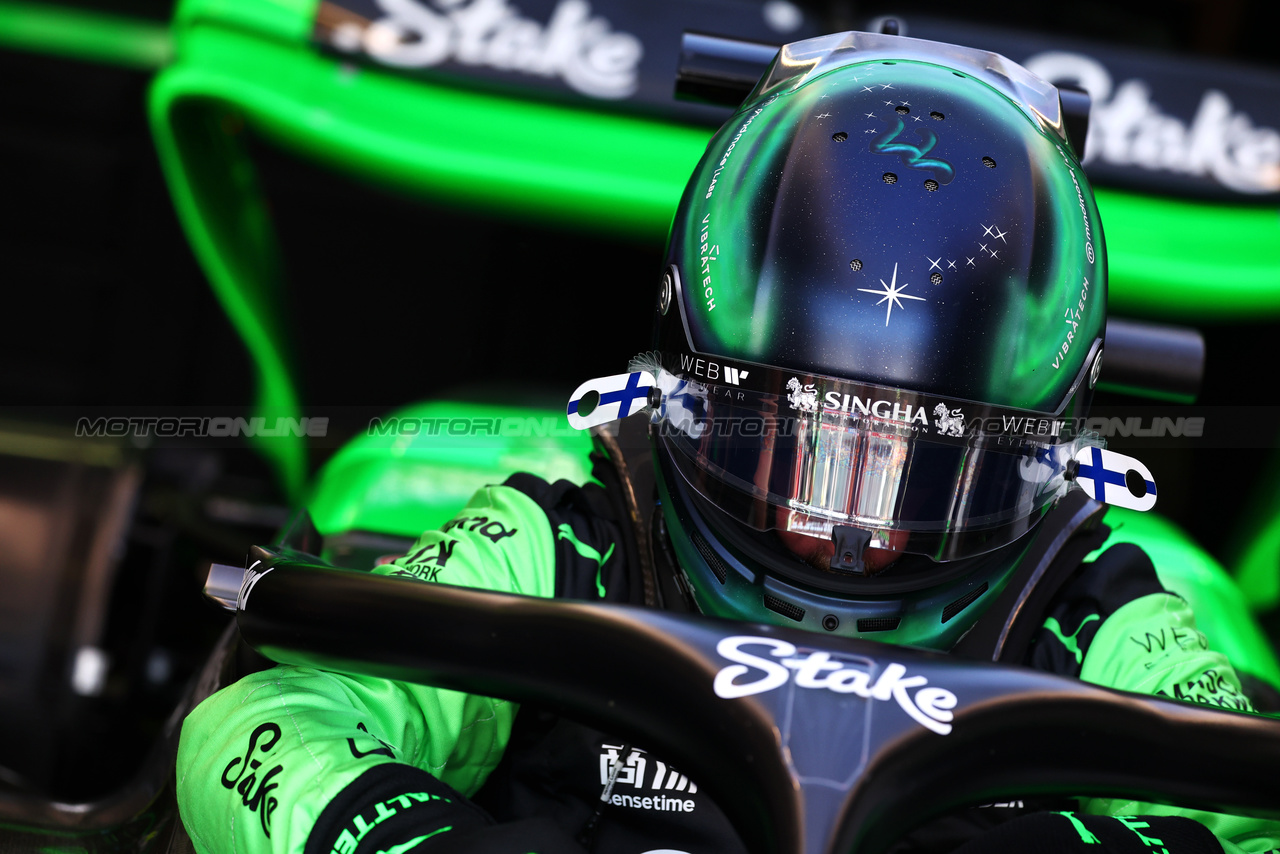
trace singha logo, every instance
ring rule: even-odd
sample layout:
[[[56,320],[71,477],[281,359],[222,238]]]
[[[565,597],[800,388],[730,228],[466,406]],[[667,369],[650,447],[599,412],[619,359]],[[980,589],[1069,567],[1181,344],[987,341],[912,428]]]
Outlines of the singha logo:
[[[960,408],[949,411],[944,403],[938,403],[934,410],[935,425],[939,434],[952,437],[960,437],[964,435],[965,424],[963,415]]]
[[[809,384],[802,387],[798,379],[794,377],[787,382],[788,400],[792,408],[806,412],[816,412],[818,408],[817,392],[814,384]]]

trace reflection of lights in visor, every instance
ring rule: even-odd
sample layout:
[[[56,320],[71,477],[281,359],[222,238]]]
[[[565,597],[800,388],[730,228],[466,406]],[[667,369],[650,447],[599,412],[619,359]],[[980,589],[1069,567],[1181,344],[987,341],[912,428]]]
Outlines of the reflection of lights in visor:
[[[1065,467],[1082,440],[1060,431],[1060,418],[815,377],[787,393],[778,373],[753,365],[765,388],[781,389],[775,394],[735,387],[729,395],[715,385],[689,383],[683,390],[680,426],[662,416],[661,434],[677,471],[698,493],[735,519],[759,530],[778,528],[827,539],[836,524],[871,530],[876,541],[886,543],[892,531],[907,532],[907,544],[895,536],[895,548],[951,559],[990,550],[1017,538],[1066,488]],[[962,412],[973,415],[967,424],[1051,424],[1043,435],[965,428]]]
[[[845,520],[858,520],[877,528],[892,524],[909,456],[910,439],[885,430],[851,429],[846,425],[800,420],[801,436],[796,446],[789,506],[803,514]],[[804,523],[793,514],[787,528],[795,530]],[[820,536],[830,536],[828,523]],[[809,525],[803,525],[806,533],[816,533]]]

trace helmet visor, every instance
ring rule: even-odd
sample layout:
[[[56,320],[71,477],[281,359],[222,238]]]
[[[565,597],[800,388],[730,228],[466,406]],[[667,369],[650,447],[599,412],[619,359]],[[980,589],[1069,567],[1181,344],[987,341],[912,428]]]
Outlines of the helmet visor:
[[[872,545],[950,560],[985,552],[1009,543],[1025,532],[1068,486],[1063,474],[1078,442],[1068,437],[1069,420],[818,377],[761,377],[778,392],[683,380],[664,373],[659,382],[666,392],[659,416],[659,433],[677,471],[700,494],[736,520],[759,530],[780,529],[828,539],[837,524],[872,531]],[[752,365],[757,374],[778,373]]]

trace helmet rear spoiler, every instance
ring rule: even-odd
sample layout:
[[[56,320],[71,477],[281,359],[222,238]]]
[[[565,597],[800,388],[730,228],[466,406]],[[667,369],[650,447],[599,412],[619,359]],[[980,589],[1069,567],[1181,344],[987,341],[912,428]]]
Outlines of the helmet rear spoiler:
[[[675,95],[678,99],[734,107],[740,106],[777,56],[780,46],[751,40],[685,30],[682,36],[675,86]],[[1083,158],[1090,111],[1090,97],[1084,89],[1074,86],[1058,86],[1062,113],[1068,137],[1078,157]],[[897,22],[890,19],[885,22],[884,34],[897,35]]]

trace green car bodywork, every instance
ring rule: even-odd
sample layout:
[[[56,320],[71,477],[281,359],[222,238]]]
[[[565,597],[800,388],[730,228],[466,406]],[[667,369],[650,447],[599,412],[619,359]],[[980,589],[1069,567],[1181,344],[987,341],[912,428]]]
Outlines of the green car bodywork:
[[[552,481],[563,478],[581,484],[590,478],[590,435],[570,428],[559,410],[440,401],[416,404],[372,421],[365,434],[349,442],[325,465],[306,504],[318,531],[325,534],[359,530],[415,539],[424,531],[437,528],[452,518],[478,488],[502,482],[514,471],[526,471]]]
[[[341,170],[461,205],[554,219],[577,226],[661,242],[686,181],[711,135],[711,128],[451,86],[348,62],[322,52],[309,41],[317,0],[183,0],[174,21],[174,61],[155,78],[149,105],[154,136],[180,217],[214,289],[249,351],[258,374],[259,407],[294,416],[301,406],[290,366],[289,338],[279,303],[280,281],[271,226],[254,183],[253,167],[235,131],[244,122],[288,149]],[[1214,205],[1101,189],[1096,192],[1110,248],[1111,309],[1135,316],[1177,318],[1280,316],[1280,220],[1273,210],[1241,205]],[[262,446],[291,495],[299,496],[306,474],[306,447],[298,440]],[[509,145],[510,128],[520,127],[520,146]]]
[[[713,128],[455,86],[350,63],[322,52],[309,39],[318,0],[182,0],[170,28],[87,11],[19,3],[0,3],[0,46],[157,70],[148,105],[154,138],[181,222],[213,290],[252,357],[257,383],[256,412],[288,417],[301,414],[275,238],[240,131],[245,126],[288,149],[339,170],[464,206],[558,220],[582,228],[662,241],[683,188]],[[1201,320],[1280,318],[1280,217],[1269,207],[1160,198],[1105,188],[1096,191],[1110,253],[1111,309],[1137,317]],[[471,490],[520,466],[550,477],[586,478],[583,437],[534,436],[537,454],[519,446],[527,437],[470,438],[468,447],[374,433],[343,448],[308,487],[308,452],[304,436],[256,439],[290,500],[308,503],[323,534],[358,529],[408,535],[448,517]],[[1245,671],[1280,686],[1280,670],[1235,584],[1218,563],[1175,526],[1158,517],[1112,511],[1113,539],[1137,541],[1152,553],[1168,586],[1192,600],[1205,630]],[[1254,606],[1280,602],[1280,520],[1262,526],[1239,574]],[[407,417],[473,416],[539,420],[544,415],[440,402],[398,413]],[[518,125],[522,145],[509,145],[506,133]]]
[[[155,78],[150,103],[152,129],[181,220],[224,308],[253,356],[258,375],[259,406],[292,415],[302,408],[290,368],[289,332],[278,305],[280,285],[271,226],[254,183],[253,168],[234,131],[242,121],[287,148],[341,170],[458,204],[558,220],[581,228],[625,233],[640,239],[662,241],[685,183],[712,132],[706,127],[458,87],[346,62],[322,52],[309,41],[317,0],[182,0],[173,24],[174,60]],[[1280,218],[1273,209],[1239,204],[1208,204],[1102,188],[1095,191],[1109,246],[1111,310],[1139,317],[1183,319],[1280,317]],[[1152,551],[1168,555],[1180,582],[1193,578],[1209,590],[1225,634],[1244,611],[1227,574],[1172,524],[1125,525]],[[308,464],[303,440],[276,440],[262,445],[292,497],[302,496]],[[368,517],[371,508],[339,510],[343,500],[360,505],[365,499],[327,485],[326,477],[342,478],[350,455],[372,451],[362,444],[333,461],[312,493],[325,499],[325,518]],[[1250,622],[1237,641],[1255,675],[1280,683],[1274,658]],[[1256,589],[1264,592],[1277,576],[1273,562]],[[521,127],[521,146],[508,145],[506,135],[511,126]]]

